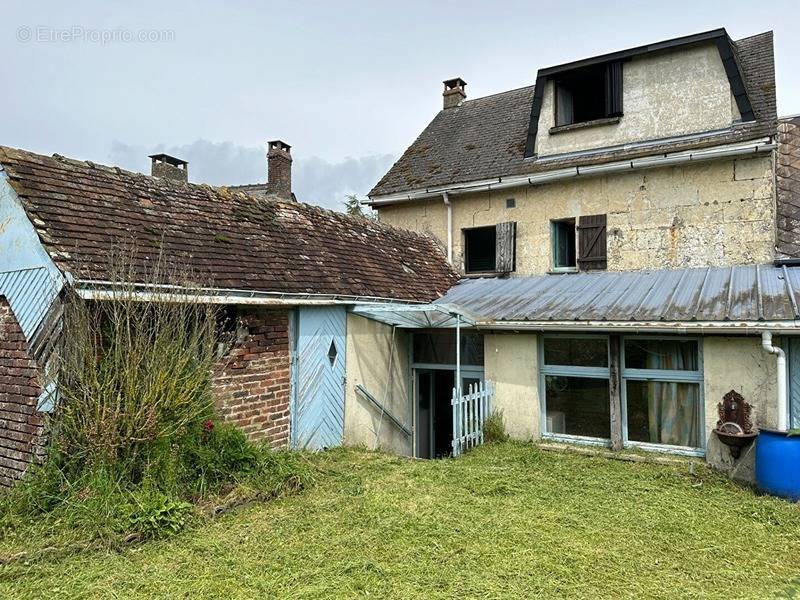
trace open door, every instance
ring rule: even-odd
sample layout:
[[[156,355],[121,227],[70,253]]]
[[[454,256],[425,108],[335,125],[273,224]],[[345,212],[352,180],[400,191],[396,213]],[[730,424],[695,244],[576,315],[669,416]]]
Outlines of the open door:
[[[437,458],[450,455],[452,448],[453,430],[452,407],[451,402],[455,376],[454,371],[445,369],[416,370],[416,389],[417,411],[416,429],[417,435],[416,456],[420,458]]]

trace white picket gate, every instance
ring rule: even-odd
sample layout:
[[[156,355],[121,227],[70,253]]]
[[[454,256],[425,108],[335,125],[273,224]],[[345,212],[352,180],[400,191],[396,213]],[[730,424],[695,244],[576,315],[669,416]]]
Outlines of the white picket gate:
[[[482,444],[484,440],[483,426],[487,418],[491,415],[494,387],[491,381],[481,381],[476,384],[469,385],[467,393],[459,397],[457,389],[454,388],[451,401],[453,416],[453,429],[452,456],[459,456],[467,449]]]

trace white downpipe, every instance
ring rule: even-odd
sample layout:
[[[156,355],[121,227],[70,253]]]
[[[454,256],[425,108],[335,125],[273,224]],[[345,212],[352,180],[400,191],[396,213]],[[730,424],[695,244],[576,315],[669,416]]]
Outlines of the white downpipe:
[[[778,430],[784,431],[788,430],[787,411],[788,405],[786,383],[786,359],[785,352],[780,348],[773,345],[772,340],[772,332],[766,331],[762,333],[762,348],[767,352],[777,356],[777,389],[778,411]]]
[[[442,193],[443,200],[447,210],[447,261],[451,266],[453,263],[453,222],[452,205],[450,201],[448,192],[446,191]]]

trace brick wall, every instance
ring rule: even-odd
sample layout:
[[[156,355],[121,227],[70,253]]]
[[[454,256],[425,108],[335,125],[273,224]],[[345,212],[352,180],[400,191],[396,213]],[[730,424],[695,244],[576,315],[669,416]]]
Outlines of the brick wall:
[[[289,444],[290,393],[289,315],[286,310],[265,310],[240,308],[238,316],[242,327],[237,333],[237,338],[233,348],[220,362],[213,375],[212,386],[218,412],[224,419],[236,424],[252,439],[267,439],[273,447],[285,447]]]
[[[778,145],[776,171],[777,187],[776,200],[777,224],[777,247],[778,253],[784,256],[795,258],[800,257],[800,118],[793,118],[781,121],[778,126]]]
[[[0,295],[0,486],[9,486],[22,476],[29,465],[34,461],[42,457],[44,452],[44,416],[36,410],[38,398],[41,392],[37,365],[29,356],[24,335],[6,299]]]

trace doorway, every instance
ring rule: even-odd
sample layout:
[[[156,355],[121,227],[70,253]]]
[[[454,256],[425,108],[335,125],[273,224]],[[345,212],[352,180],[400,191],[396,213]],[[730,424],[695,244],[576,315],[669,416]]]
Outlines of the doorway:
[[[452,407],[451,402],[455,378],[454,371],[437,369],[433,370],[417,370],[416,384],[417,396],[417,456],[421,458],[438,458],[450,455],[452,448]]]

